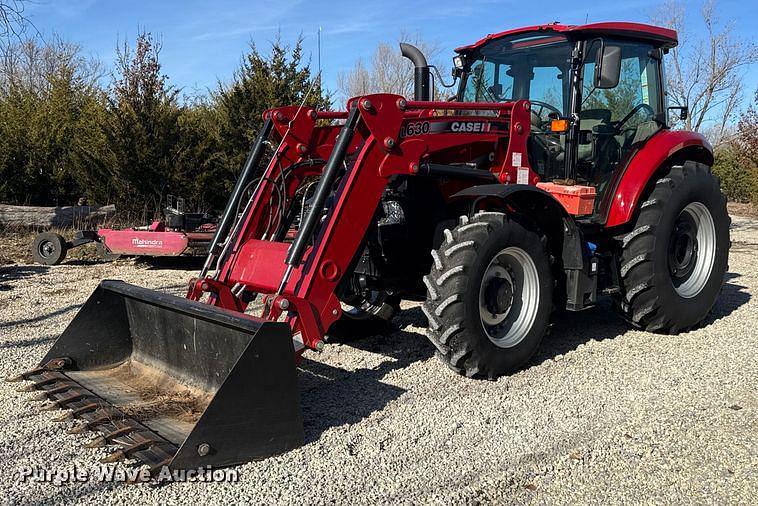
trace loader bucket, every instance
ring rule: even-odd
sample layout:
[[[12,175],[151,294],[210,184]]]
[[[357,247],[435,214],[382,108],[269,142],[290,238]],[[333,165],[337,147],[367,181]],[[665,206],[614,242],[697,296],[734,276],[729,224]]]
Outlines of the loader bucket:
[[[115,281],[102,281],[44,358],[39,367],[16,378],[34,381],[25,389],[40,391],[39,400],[48,400],[47,409],[60,408],[72,410],[58,420],[79,419],[85,423],[71,432],[96,431],[100,433],[88,446],[115,445],[121,447],[105,460],[134,459],[148,465],[156,472],[166,465],[171,469],[194,469],[207,466],[222,467],[279,454],[302,445],[304,436],[296,377],[296,363],[290,328],[286,323],[268,322],[209,305]]]

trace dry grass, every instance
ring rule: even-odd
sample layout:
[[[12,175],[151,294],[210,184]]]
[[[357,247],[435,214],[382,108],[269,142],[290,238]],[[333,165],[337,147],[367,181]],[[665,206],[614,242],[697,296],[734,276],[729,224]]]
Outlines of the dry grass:
[[[731,215],[754,218],[758,218],[758,205],[751,203],[743,203],[729,202],[727,206],[729,214]]]
[[[2,227],[0,230],[0,265],[18,263],[29,264],[33,263],[31,253],[31,249],[34,239],[43,229],[12,227]],[[67,253],[65,262],[73,260],[84,261],[97,261],[98,257],[95,245],[91,243],[80,246],[71,250]],[[43,231],[53,232],[59,234],[67,240],[71,240],[77,230],[71,229],[52,228]]]
[[[76,232],[80,230],[95,230],[99,228],[109,228],[118,229],[145,225],[158,218],[159,212],[150,217],[145,213],[128,213],[118,212],[108,218],[96,224],[85,221],[75,224],[70,228],[24,227],[8,226],[0,224],[0,265],[18,263],[29,264],[33,263],[31,252],[32,242],[37,234],[44,231],[58,233],[67,240],[71,240]],[[77,261],[86,261],[90,262],[99,260],[96,249],[95,244],[91,243],[80,246],[69,251],[64,262]]]
[[[168,417],[187,422],[193,423],[197,421],[210,401],[212,395],[200,390],[188,387],[171,379],[163,373],[152,368],[130,361],[112,370],[108,374],[125,385],[138,396],[140,400],[117,406],[125,414],[141,422],[156,418]]]

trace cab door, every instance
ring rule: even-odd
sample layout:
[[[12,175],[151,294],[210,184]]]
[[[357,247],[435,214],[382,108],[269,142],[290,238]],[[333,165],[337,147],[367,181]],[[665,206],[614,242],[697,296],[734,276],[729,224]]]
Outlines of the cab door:
[[[609,187],[615,173],[622,169],[632,154],[664,125],[664,110],[660,66],[660,51],[649,44],[610,39],[605,39],[604,46],[615,46],[621,49],[621,60],[619,82],[614,88],[598,89],[594,87],[594,80],[596,56],[601,47],[599,40],[589,41],[585,58],[581,108],[579,114],[579,136],[577,144],[577,157],[576,174],[579,183],[594,186],[597,192],[596,209]]]

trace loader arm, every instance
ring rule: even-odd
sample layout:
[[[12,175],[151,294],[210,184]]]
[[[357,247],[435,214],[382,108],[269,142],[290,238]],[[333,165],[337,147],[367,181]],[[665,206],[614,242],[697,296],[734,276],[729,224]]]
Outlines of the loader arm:
[[[252,295],[261,295],[265,303],[260,318],[273,321],[283,316],[292,328],[296,351],[321,348],[326,330],[341,316],[342,310],[336,289],[357,254],[389,180],[395,176],[424,177],[475,177],[503,183],[520,181],[535,184],[539,178],[529,167],[525,141],[530,129],[529,102],[524,100],[502,103],[410,102],[398,95],[379,94],[351,99],[346,112],[320,112],[310,108],[284,107],[266,111],[264,118],[273,122],[273,139],[258,138],[259,143],[267,143],[275,149],[242,213],[223,242],[228,245],[227,254],[211,260],[215,267],[213,273],[192,281],[187,297],[200,301],[207,291],[213,305],[244,312]],[[319,178],[312,205],[290,243],[284,241],[287,214],[292,206],[297,204],[296,193],[302,182],[315,177]],[[488,173],[466,167],[437,163],[438,159],[450,160],[450,151],[463,151],[462,161],[473,152],[492,153],[493,162]],[[344,125],[322,124],[333,120],[344,120]]]
[[[396,178],[437,178],[449,200],[466,180],[537,183],[538,177],[529,169],[525,138],[530,130],[527,100],[499,104],[410,102],[397,95],[381,94],[351,99],[346,112],[322,112],[304,107],[284,107],[266,111],[263,128],[250,152],[222,217],[200,276],[192,281],[184,298],[104,279],[37,367],[8,380],[33,382],[22,389],[38,391],[38,400],[47,400],[46,408],[71,410],[59,420],[81,420],[77,432],[95,430],[101,433],[88,446],[119,445],[106,461],[134,458],[150,467],[150,472],[206,466],[222,467],[282,453],[303,444],[304,434],[295,366],[305,349],[321,349],[326,331],[343,313],[337,289],[353,267],[389,182]],[[263,298],[263,309],[255,316],[248,306],[257,295]],[[470,160],[489,159],[486,170]]]

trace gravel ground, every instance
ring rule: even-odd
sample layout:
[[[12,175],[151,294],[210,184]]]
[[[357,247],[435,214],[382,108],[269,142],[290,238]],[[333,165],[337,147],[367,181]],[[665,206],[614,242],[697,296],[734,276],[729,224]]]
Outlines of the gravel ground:
[[[523,371],[495,382],[469,380],[456,375],[435,359],[421,324],[423,318],[417,305],[405,305],[395,333],[329,345],[322,354],[310,354],[299,372],[307,445],[284,455],[239,467],[238,483],[174,483],[159,487],[96,482],[53,484],[18,480],[21,466],[43,466],[54,471],[92,468],[105,451],[81,448],[90,437],[70,435],[51,419],[61,413],[39,412],[37,404],[25,402],[32,394],[15,392],[18,384],[0,383],[0,488],[5,503],[46,504],[53,502],[153,502],[242,503],[452,502],[543,503],[754,503],[758,482],[756,324],[758,281],[758,220],[734,218],[732,234],[733,245],[727,283],[704,328],[677,336],[662,336],[634,330],[616,316],[608,304],[558,319],[536,358]],[[50,268],[26,265],[0,266],[0,373],[5,376],[33,367],[102,278],[118,279],[179,294],[195,270],[158,268],[123,261],[111,264],[65,265]]]

